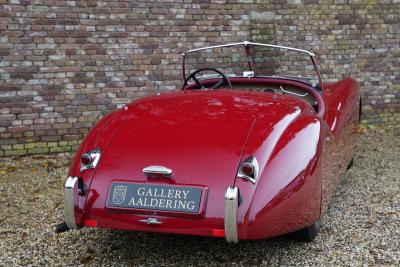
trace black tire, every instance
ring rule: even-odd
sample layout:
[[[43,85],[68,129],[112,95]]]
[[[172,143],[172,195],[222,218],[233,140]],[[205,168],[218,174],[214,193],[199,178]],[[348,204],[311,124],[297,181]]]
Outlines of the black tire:
[[[308,227],[305,228],[289,234],[290,237],[295,240],[303,242],[311,242],[315,239],[318,234],[320,230],[320,222],[319,220],[317,221]]]
[[[353,167],[354,162],[354,158],[352,158],[347,167],[347,171],[348,170]]]

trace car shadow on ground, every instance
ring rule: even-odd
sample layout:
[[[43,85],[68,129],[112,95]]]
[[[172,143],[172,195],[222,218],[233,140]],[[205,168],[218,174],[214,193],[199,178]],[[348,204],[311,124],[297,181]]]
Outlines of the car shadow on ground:
[[[299,246],[304,246],[308,244],[304,243],[299,243],[292,240],[285,236],[262,240],[248,241],[241,241],[237,244],[229,244],[222,238],[203,237],[182,235],[151,233],[124,231],[100,230],[102,233],[96,236],[99,238],[98,243],[105,243],[104,240],[107,240],[108,244],[106,248],[96,248],[94,254],[101,253],[110,253],[110,259],[119,258],[119,263],[131,265],[152,265],[162,263],[166,265],[184,265],[189,262],[201,265],[214,265],[229,264],[252,265],[269,264],[268,260],[268,256],[280,251],[286,251]]]

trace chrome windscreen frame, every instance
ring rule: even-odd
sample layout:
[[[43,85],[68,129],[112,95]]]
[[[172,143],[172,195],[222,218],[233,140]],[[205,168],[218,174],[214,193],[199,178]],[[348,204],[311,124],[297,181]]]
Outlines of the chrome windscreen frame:
[[[224,220],[225,234],[226,241],[230,243],[238,243],[237,214],[239,202],[239,191],[237,187],[233,186],[229,186],[226,190],[225,195]]]
[[[79,177],[71,176],[66,179],[67,180],[65,184],[64,201],[64,213],[65,221],[67,225],[70,229],[78,229],[75,218],[75,206],[74,201],[75,191],[77,194],[78,188]]]
[[[307,54],[310,58],[313,65],[314,70],[317,76],[320,88],[323,90],[323,85],[321,75],[315,60],[315,53],[305,50],[291,47],[276,45],[259,43],[255,42],[243,41],[244,42],[239,42],[219,45],[204,47],[190,50],[182,54],[183,58],[182,65],[182,70],[183,80],[187,79],[186,78],[186,65],[185,63],[186,55],[192,53],[210,49],[222,48],[225,47],[240,46],[240,45],[244,46],[248,60],[249,70],[250,72],[254,72],[253,63],[251,59],[252,55],[251,48],[253,46],[259,46],[286,50],[298,52]]]

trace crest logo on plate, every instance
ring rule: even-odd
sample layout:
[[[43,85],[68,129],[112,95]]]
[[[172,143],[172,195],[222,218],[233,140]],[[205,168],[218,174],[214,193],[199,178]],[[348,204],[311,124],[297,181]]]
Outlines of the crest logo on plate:
[[[123,186],[121,185],[119,186],[115,186],[113,192],[112,200],[114,204],[120,204],[124,202],[125,200],[127,190],[127,186]]]

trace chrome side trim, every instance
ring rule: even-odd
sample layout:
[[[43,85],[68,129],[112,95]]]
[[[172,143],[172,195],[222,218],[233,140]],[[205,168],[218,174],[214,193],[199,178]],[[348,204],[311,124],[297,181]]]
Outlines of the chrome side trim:
[[[237,187],[233,186],[229,186],[226,190],[225,195],[225,215],[224,219],[225,235],[227,242],[232,243],[237,243],[238,241],[237,224],[237,214],[239,199],[239,192]]]
[[[159,176],[166,177],[171,177],[173,173],[172,169],[162,166],[148,166],[143,169],[143,172],[146,176],[151,177],[155,177]]]
[[[149,225],[152,224],[162,224],[162,222],[157,220],[156,218],[150,217],[146,219],[139,220],[139,222],[145,223]]]
[[[65,184],[64,201],[64,213],[65,221],[67,225],[70,229],[78,229],[78,226],[76,225],[74,207],[74,195],[76,190],[74,189],[78,187],[78,182],[79,178],[74,176],[69,176]]]
[[[259,177],[259,165],[257,159],[253,156],[251,156],[245,160],[240,167],[238,172],[237,177],[248,180],[254,184],[255,184]],[[251,175],[247,175],[241,172],[241,166],[246,163],[247,163],[251,164],[254,168],[254,170],[252,174]]]
[[[82,164],[82,162],[80,162],[80,172],[81,172],[87,169],[95,168],[97,165],[99,161],[101,156],[101,152],[99,148],[97,148],[93,150],[86,153],[84,153],[88,155],[92,158],[92,162],[90,164],[86,165]]]

